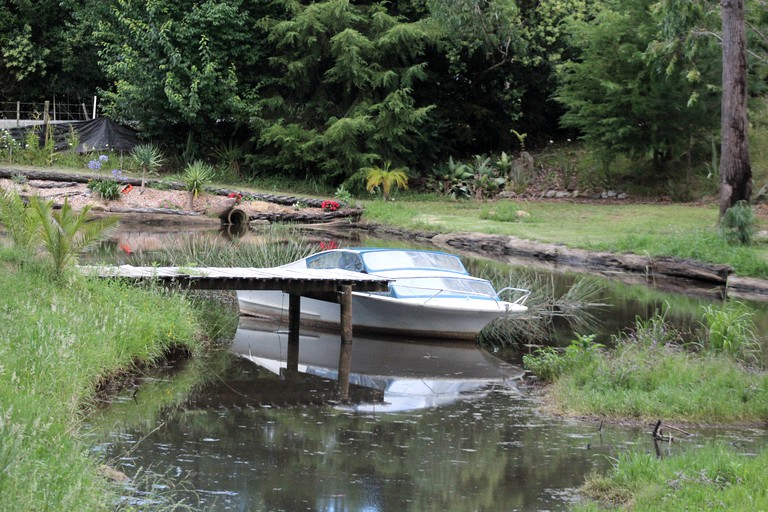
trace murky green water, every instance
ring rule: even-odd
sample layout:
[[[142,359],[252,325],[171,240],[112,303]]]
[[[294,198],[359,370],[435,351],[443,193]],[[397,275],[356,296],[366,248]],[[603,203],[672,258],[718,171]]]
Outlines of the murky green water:
[[[375,511],[398,510],[494,510],[566,510],[577,497],[575,490],[590,471],[608,469],[611,457],[624,450],[654,450],[649,427],[640,429],[601,425],[597,422],[563,421],[539,412],[535,394],[518,389],[516,381],[495,380],[464,395],[435,391],[431,398],[443,398],[442,405],[425,404],[412,394],[408,407],[386,413],[386,403],[403,403],[403,397],[384,397],[380,406],[369,405],[362,410],[328,402],[334,382],[308,376],[290,379],[237,355],[219,354],[151,380],[135,394],[128,392],[104,414],[94,418],[94,443],[98,451],[130,476],[143,466],[164,475],[169,485],[161,494],[174,501],[183,498],[199,510],[360,510]],[[744,451],[755,450],[757,432],[705,431],[660,448],[665,453],[675,453],[718,436],[742,443]],[[425,358],[431,349],[422,346]]]
[[[408,510],[502,511],[567,510],[578,497],[576,490],[590,471],[608,469],[611,457],[624,450],[658,451],[663,455],[680,452],[717,437],[730,439],[739,449],[749,453],[766,442],[765,431],[697,430],[670,445],[654,446],[649,433],[653,427],[629,428],[588,421],[564,421],[541,412],[535,391],[520,388],[519,352],[507,349],[492,354],[476,348],[386,341],[356,337],[352,350],[351,394],[358,405],[335,402],[339,354],[338,338],[321,333],[301,332],[299,372],[287,371],[287,326],[242,322],[231,347],[147,377],[139,388],[126,390],[109,408],[89,418],[94,450],[113,466],[133,477],[141,469],[162,475],[166,486],[149,490],[132,481],[137,500],[183,500],[197,510],[373,511]],[[660,293],[607,281],[605,289],[612,307],[600,311],[606,334],[629,327],[637,316],[647,318],[667,302],[682,323],[692,323],[706,297]],[[569,276],[557,276],[558,286],[568,286]]]

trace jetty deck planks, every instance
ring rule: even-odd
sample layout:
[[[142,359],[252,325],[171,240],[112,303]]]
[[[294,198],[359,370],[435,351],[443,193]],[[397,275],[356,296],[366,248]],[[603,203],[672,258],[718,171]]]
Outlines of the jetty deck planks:
[[[139,282],[155,282],[168,286],[177,286],[190,289],[221,290],[281,290],[285,292],[299,294],[338,291],[345,285],[351,286],[353,291],[387,291],[388,280],[355,272],[337,269],[287,269],[278,267],[270,268],[235,267],[164,267],[156,266],[140,267],[128,265],[119,266],[79,266],[79,271],[83,274],[106,279],[124,279]]]

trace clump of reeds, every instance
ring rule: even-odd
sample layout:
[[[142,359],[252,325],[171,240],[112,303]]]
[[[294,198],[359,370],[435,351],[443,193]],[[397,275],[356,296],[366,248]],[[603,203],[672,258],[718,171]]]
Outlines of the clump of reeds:
[[[243,239],[228,240],[201,235],[188,237],[176,246],[165,248],[160,256],[164,264],[175,266],[249,267],[265,268],[282,265],[302,258],[315,251],[316,247],[304,240],[290,229],[280,228],[270,228],[259,234]]]
[[[606,307],[602,300],[603,287],[598,279],[587,277],[578,279],[563,291],[558,290],[553,279],[544,277],[538,273],[520,269],[513,269],[505,271],[492,270],[489,275],[484,276],[492,281],[496,288],[513,287],[531,290],[531,295],[524,303],[529,309],[524,315],[501,318],[487,326],[481,333],[480,340],[482,344],[497,346],[516,345],[522,343],[540,343],[546,341],[552,336],[556,323],[564,322],[572,332],[587,333],[594,330],[600,324],[593,312],[595,308]]]

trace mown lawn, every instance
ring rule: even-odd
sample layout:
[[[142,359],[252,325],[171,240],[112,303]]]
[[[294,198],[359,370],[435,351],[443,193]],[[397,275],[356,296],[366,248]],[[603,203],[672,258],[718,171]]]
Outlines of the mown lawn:
[[[562,244],[585,249],[689,258],[714,263],[721,263],[733,265],[739,275],[768,277],[768,243],[762,242],[748,247],[730,246],[717,236],[718,209],[716,205],[654,203],[628,204],[582,203],[563,201],[517,201],[501,200],[492,202],[435,200],[423,201],[409,197],[395,201],[374,200],[365,202],[365,221],[417,230],[447,232],[477,232],[510,236],[542,242]],[[758,217],[758,230],[768,230],[768,216]],[[521,218],[516,215],[517,211],[527,212]]]

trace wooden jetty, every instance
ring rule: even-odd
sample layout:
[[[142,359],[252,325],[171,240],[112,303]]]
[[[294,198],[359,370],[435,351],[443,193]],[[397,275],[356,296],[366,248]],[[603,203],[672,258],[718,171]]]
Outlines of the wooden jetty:
[[[300,321],[300,301],[303,296],[340,303],[341,348],[339,366],[340,395],[343,400],[349,397],[349,371],[351,360],[352,326],[352,291],[387,291],[389,280],[354,272],[338,269],[300,269],[233,267],[139,267],[128,265],[117,266],[80,266],[79,269],[83,274],[106,279],[122,279],[138,282],[152,282],[167,286],[176,286],[182,289],[205,290],[280,290],[289,295],[288,369],[296,371],[298,367],[298,356]]]
[[[120,266],[79,266],[81,273],[102,278],[119,278],[139,282],[153,282],[167,286],[177,286],[184,289],[205,290],[280,290],[286,293],[307,296],[341,291],[341,286],[348,285],[355,291],[387,291],[388,280],[355,272],[338,269],[300,269],[237,267],[169,267],[151,266],[139,267],[128,265]]]

